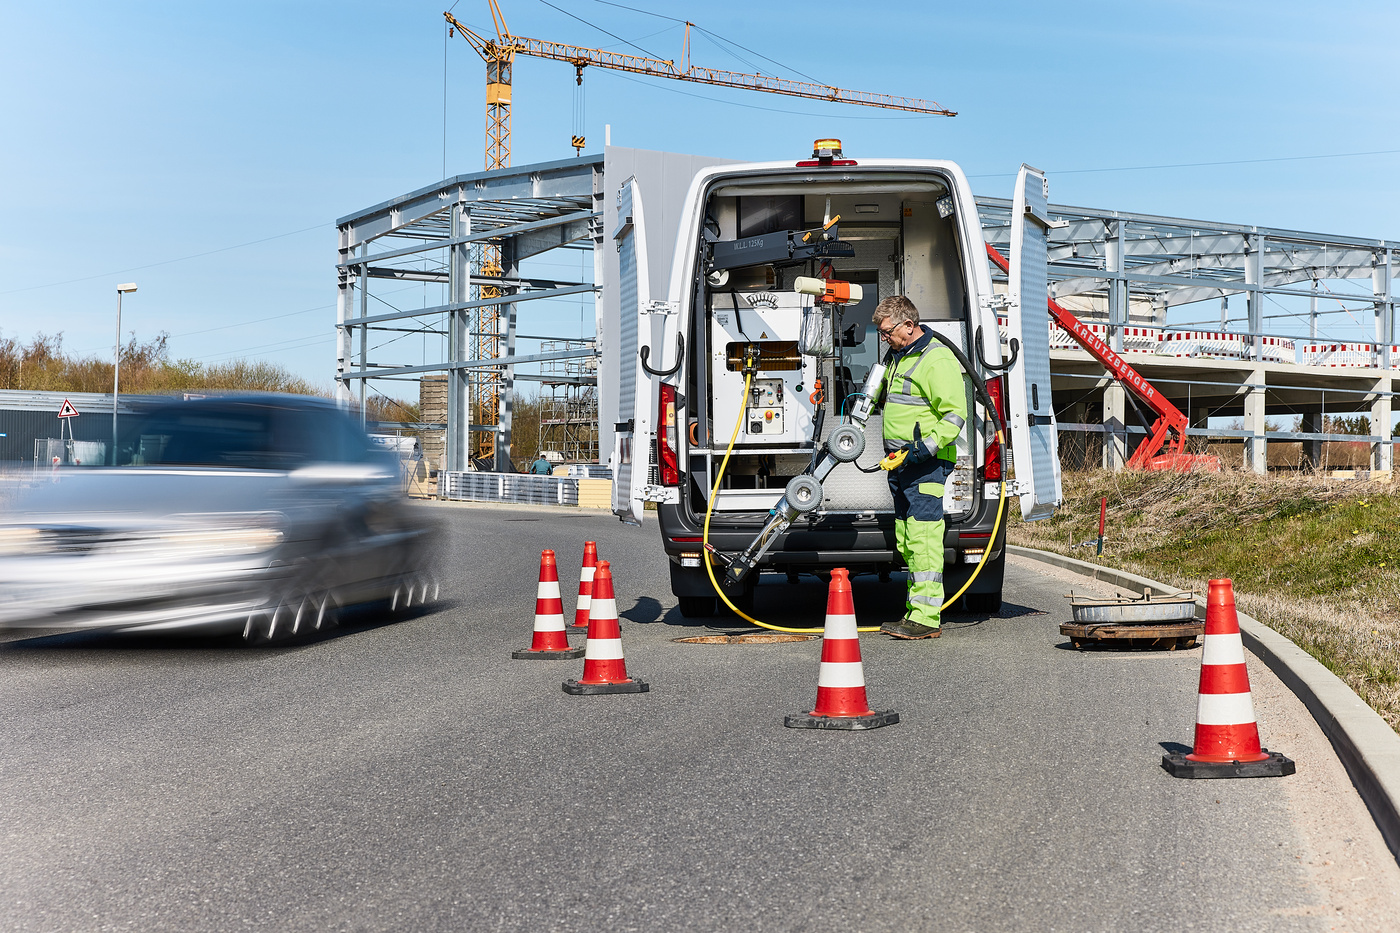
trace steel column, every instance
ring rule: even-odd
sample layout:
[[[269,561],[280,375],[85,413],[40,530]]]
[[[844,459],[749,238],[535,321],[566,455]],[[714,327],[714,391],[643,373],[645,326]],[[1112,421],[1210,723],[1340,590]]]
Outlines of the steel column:
[[[1248,381],[1244,386],[1245,395],[1244,408],[1244,429],[1251,434],[1245,438],[1245,466],[1254,473],[1263,474],[1267,472],[1266,409],[1266,372],[1262,369],[1255,369],[1249,375]]]

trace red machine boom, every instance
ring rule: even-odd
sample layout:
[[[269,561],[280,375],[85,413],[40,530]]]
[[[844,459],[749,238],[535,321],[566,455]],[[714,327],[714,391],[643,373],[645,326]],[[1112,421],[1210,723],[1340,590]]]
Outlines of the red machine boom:
[[[1149,430],[1149,437],[1137,447],[1128,462],[1128,467],[1152,470],[1170,469],[1183,471],[1195,468],[1218,471],[1220,467],[1219,459],[1213,456],[1188,454],[1184,451],[1189,423],[1187,417],[1120,356],[1097,337],[1074,315],[1047,296],[1047,306],[1056,323],[1097,360],[1126,388],[1153,410],[1159,416]],[[1009,272],[1009,263],[993,245],[987,244],[986,248],[989,258],[1004,272]]]

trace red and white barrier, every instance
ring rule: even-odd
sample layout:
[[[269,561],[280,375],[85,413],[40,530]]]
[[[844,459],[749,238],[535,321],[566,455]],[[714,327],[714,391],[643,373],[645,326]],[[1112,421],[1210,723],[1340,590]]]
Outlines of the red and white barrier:
[[[1326,344],[1319,343],[1305,345],[1302,361],[1304,365],[1334,368],[1369,368],[1375,365],[1373,344],[1366,343],[1334,343]]]
[[[1241,359],[1246,357],[1248,349],[1243,335],[1224,332],[1180,331],[1172,331],[1164,334],[1158,354],[1177,357],[1200,358]]]

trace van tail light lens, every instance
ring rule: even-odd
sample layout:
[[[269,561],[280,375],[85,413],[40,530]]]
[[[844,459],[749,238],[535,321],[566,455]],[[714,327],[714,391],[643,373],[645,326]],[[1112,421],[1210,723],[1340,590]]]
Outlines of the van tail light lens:
[[[1003,452],[1002,445],[996,438],[994,425],[988,433],[988,442],[984,454],[983,477],[985,481],[999,481],[1003,479]],[[1006,410],[1004,399],[1005,389],[1004,376],[997,376],[986,381],[987,390],[994,404],[1001,423],[1004,423]]]
[[[680,477],[678,453],[678,432],[676,416],[676,388],[663,383],[660,387],[657,440],[660,481],[662,485],[673,486],[680,484]]]

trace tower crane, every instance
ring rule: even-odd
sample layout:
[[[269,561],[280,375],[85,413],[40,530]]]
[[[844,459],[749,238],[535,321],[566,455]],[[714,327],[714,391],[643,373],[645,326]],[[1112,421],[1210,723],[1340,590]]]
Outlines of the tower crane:
[[[820,84],[698,66],[690,61],[690,22],[686,22],[680,62],[627,54],[514,35],[507,25],[498,0],[488,0],[496,35],[489,39],[463,24],[448,11],[443,14],[451,29],[459,33],[486,62],[486,170],[508,167],[511,163],[512,67],[517,54],[566,62],[575,66],[576,78],[581,85],[583,67],[593,66],[651,76],[832,102],[952,117],[957,114],[928,100],[858,91]],[[481,360],[500,357],[499,311],[495,305],[485,307],[473,336],[474,355]],[[498,411],[501,373],[486,369],[472,394],[477,409],[473,420],[484,425]],[[499,243],[487,242],[480,271],[483,276],[501,276]],[[482,285],[480,295],[483,299],[498,297],[499,289]],[[576,135],[571,142],[579,152],[584,146],[584,138]],[[488,452],[489,435],[483,439],[482,454]]]
[[[936,103],[920,99],[844,89],[833,86],[698,66],[690,61],[689,39],[691,23],[686,22],[680,64],[676,62],[513,35],[509,30],[497,0],[488,0],[496,32],[494,39],[481,36],[445,11],[444,18],[483,58],[487,66],[486,169],[510,166],[511,72],[516,54],[562,61],[574,65],[580,79],[583,67],[594,66],[650,76],[833,102],[953,117],[957,113],[943,108]]]

